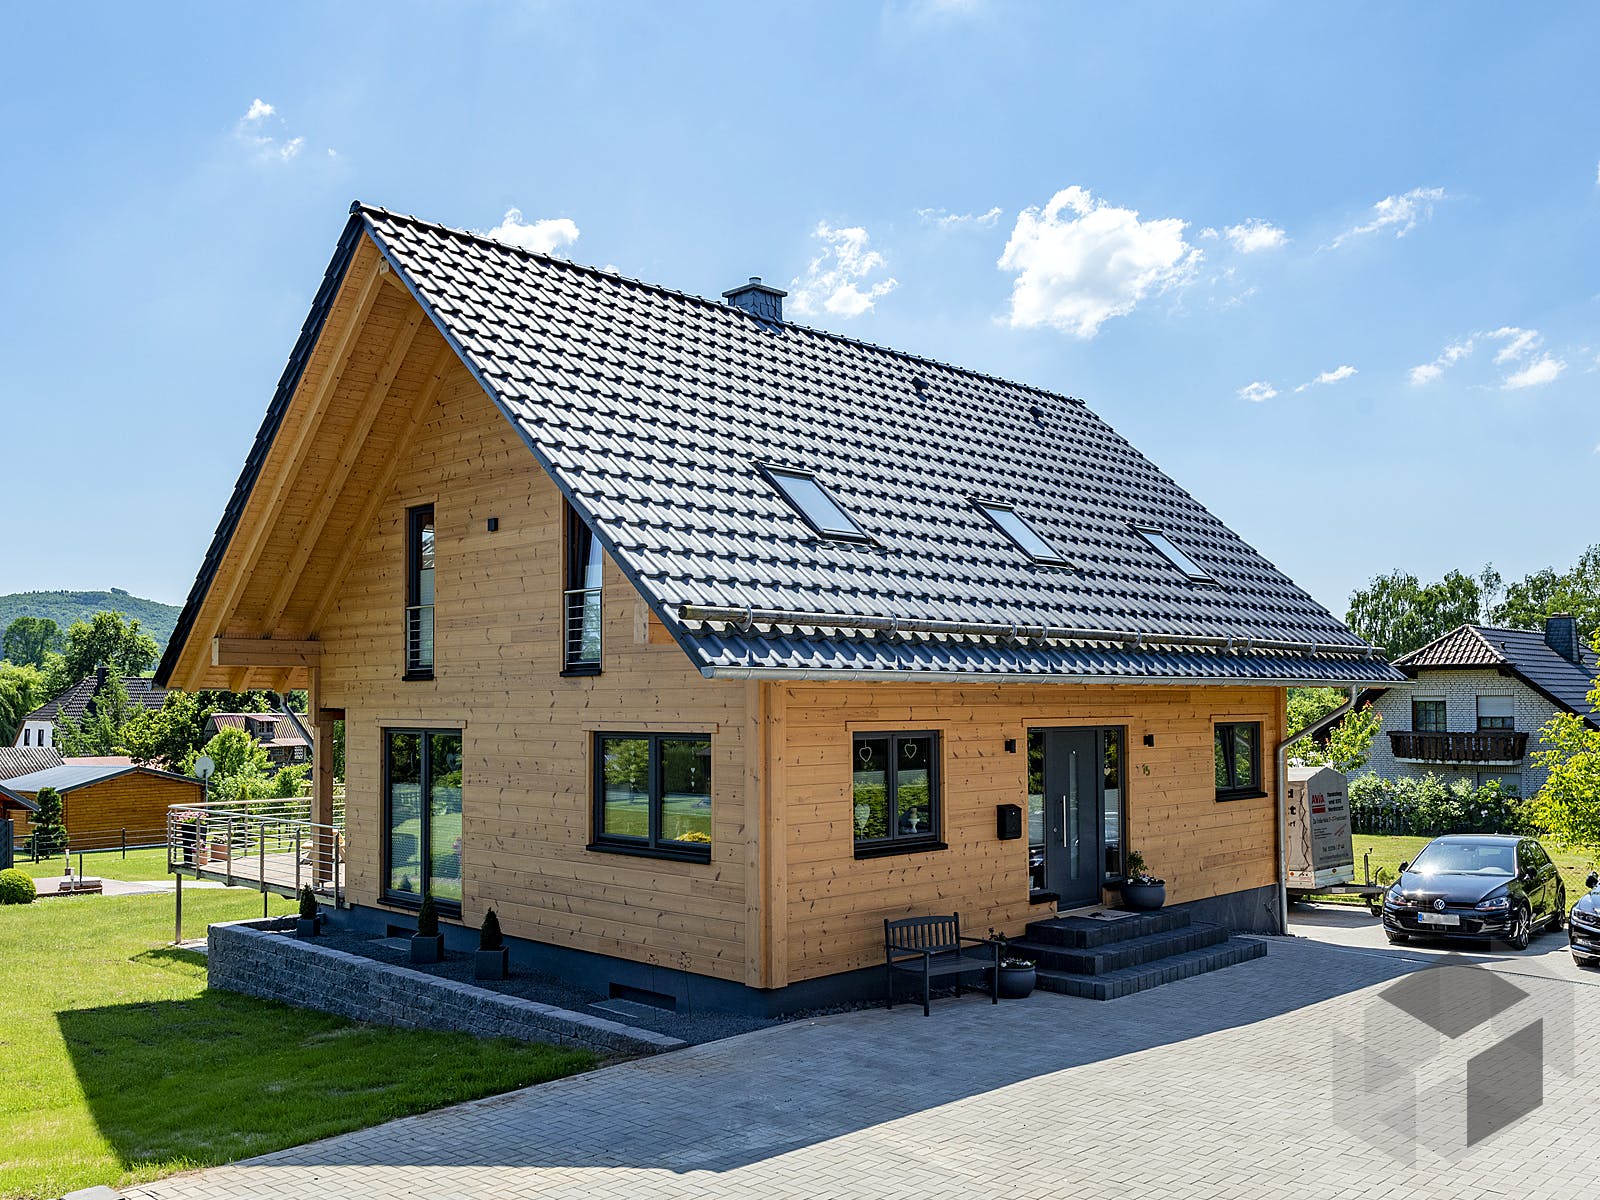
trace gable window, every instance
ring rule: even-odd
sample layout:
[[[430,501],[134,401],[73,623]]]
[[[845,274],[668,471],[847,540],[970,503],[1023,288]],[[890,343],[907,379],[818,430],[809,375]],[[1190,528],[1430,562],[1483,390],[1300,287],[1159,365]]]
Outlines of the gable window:
[[[566,506],[566,564],[564,598],[564,671],[569,674],[597,674],[601,669],[601,635],[603,560],[600,546],[591,529],[571,507]]]
[[[23,744],[25,747],[31,745],[31,739],[32,733],[31,729],[25,728],[24,731],[24,737]]]
[[[711,740],[709,735],[621,733],[597,733],[594,740],[594,840],[589,848],[705,862],[709,861],[712,838],[711,809]]]
[[[974,504],[1008,537],[1035,562],[1054,565],[1068,565],[1061,555],[1009,505],[996,502],[974,500]]]
[[[852,801],[856,858],[945,847],[940,841],[939,735],[935,732],[857,733],[852,740]]]
[[[459,730],[384,729],[385,899],[402,904],[418,904],[430,890],[440,910],[459,913],[462,893],[462,735]]]
[[[844,510],[812,473],[762,465],[761,471],[790,505],[818,534],[831,539],[862,541],[870,540],[860,527]]]
[[[1442,699],[1412,699],[1412,732],[1444,733],[1447,727],[1446,702]]]
[[[434,668],[435,618],[434,610],[435,584],[434,508],[431,504],[407,509],[407,591],[405,617],[405,677],[409,679],[432,679]]]
[[[1215,584],[1214,578],[1200,566],[1159,528],[1148,526],[1134,526],[1135,530],[1146,542],[1186,576],[1192,582]]]
[[[1514,699],[1510,696],[1478,696],[1477,701],[1477,726],[1479,731],[1510,730],[1514,729]]]
[[[1216,724],[1214,740],[1215,784],[1218,800],[1263,796],[1260,766],[1260,741],[1261,725],[1257,722],[1233,722]]]

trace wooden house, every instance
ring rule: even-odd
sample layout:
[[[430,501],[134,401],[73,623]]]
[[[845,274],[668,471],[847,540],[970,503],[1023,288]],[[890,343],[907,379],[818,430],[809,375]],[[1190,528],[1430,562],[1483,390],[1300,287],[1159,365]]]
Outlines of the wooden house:
[[[1280,745],[1287,686],[1401,683],[1378,656],[1075,399],[785,322],[780,291],[753,281],[716,303],[357,204],[156,675],[168,687],[310,688],[318,812],[332,819],[330,731],[342,719],[347,745],[347,923],[405,929],[429,889],[461,946],[491,906],[525,958],[613,994],[652,993],[681,1004],[782,1010],[880,986],[884,919],[958,910],[967,929],[1018,933],[1044,913],[1101,905],[1136,848],[1186,913],[1243,930],[1281,923]]]
[[[4,816],[15,821],[14,836],[19,842],[30,834],[39,790],[53,787],[62,799],[64,821],[72,849],[84,851],[127,846],[161,845],[167,837],[167,812],[173,806],[199,804],[203,786],[194,779],[124,761],[98,762],[70,761],[0,782],[0,806]]]

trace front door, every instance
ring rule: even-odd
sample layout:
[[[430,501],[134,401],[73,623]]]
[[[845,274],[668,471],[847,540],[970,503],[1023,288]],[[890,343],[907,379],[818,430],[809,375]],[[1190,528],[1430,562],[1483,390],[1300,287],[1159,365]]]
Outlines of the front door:
[[[1044,890],[1057,894],[1059,907],[1065,909],[1101,903],[1103,847],[1102,842],[1103,731],[1095,729],[1058,729],[1038,731],[1043,740],[1043,778]]]

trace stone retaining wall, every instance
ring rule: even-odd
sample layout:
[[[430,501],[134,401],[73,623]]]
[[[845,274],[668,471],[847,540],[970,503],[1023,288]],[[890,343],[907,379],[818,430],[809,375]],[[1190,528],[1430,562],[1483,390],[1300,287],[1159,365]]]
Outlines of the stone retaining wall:
[[[276,931],[293,927],[293,918],[212,924],[208,932],[208,984],[212,986],[377,1024],[453,1031],[583,1047],[605,1054],[648,1054],[685,1046],[682,1040],[579,1012],[559,1008],[351,954]]]

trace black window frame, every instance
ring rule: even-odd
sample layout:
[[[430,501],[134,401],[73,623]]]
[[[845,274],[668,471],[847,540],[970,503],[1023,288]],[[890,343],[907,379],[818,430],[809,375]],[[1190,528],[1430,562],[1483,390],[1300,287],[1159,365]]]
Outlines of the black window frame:
[[[875,546],[876,541],[867,533],[856,518],[840,501],[830,488],[811,470],[770,463],[756,463],[758,470],[781,500],[795,513],[816,536],[826,540]],[[852,528],[849,532],[831,529],[818,525],[780,482],[782,478],[804,479],[813,484]]]
[[[1230,780],[1229,786],[1216,788],[1216,799],[1220,801],[1263,797],[1267,795],[1262,776],[1262,757],[1261,748],[1262,721],[1217,721],[1214,726],[1214,766],[1217,744],[1221,742],[1226,773]],[[1251,731],[1251,780],[1244,784],[1238,782],[1235,772],[1236,763],[1235,748],[1236,730],[1248,727]]]
[[[1411,701],[1411,724],[1413,733],[1443,733],[1448,731],[1448,709],[1446,700],[1436,697],[1413,697]],[[1418,718],[1418,705],[1439,705],[1440,723],[1438,728],[1425,728]]]
[[[867,859],[902,854],[947,850],[949,845],[943,840],[943,808],[942,733],[934,729],[852,731],[850,745],[852,775],[851,798],[852,814],[851,825],[855,859]],[[862,839],[855,836],[853,775],[859,741],[888,739],[889,745],[885,785],[885,837]],[[931,829],[925,833],[907,835],[898,833],[898,747],[901,739],[927,738],[933,741],[929,760]]]
[[[1152,524],[1133,523],[1131,527],[1150,548],[1191,583],[1220,588],[1220,584],[1195,557],[1188,548],[1182,545],[1163,527]],[[1154,538],[1158,538],[1194,567],[1192,571],[1165,549]]]
[[[465,758],[465,732],[459,727],[380,726],[382,768],[381,831],[381,900],[389,906],[419,910],[422,896],[431,891],[431,807],[429,803],[432,753],[431,739],[436,736],[454,736],[461,739],[463,762]],[[420,740],[421,801],[419,807],[419,892],[415,896],[390,890],[392,833],[390,737],[396,734],[418,735]],[[441,917],[461,917],[461,902],[435,897],[435,907]],[[463,838],[463,887],[465,883],[465,847]],[[465,789],[463,785],[463,815],[465,811]]]
[[[969,501],[1006,539],[1009,543],[1037,564],[1077,571],[1075,565],[1060,554],[1053,544],[1012,503],[970,496]],[[1050,554],[1042,556],[1035,553],[1019,541],[997,516],[997,512],[1009,512],[1033,537],[1050,550]]]
[[[675,841],[661,837],[664,759],[659,744],[664,741],[702,741],[710,752],[712,748],[712,734],[702,732],[648,732],[620,730],[594,731],[591,736],[592,769],[591,774],[591,840],[586,849],[596,852],[615,853],[693,863],[709,863],[714,842],[700,844]],[[604,827],[605,807],[604,753],[603,744],[607,739],[624,740],[629,738],[649,742],[649,795],[648,836],[636,838],[606,832]],[[715,812],[712,772],[707,781],[708,794],[713,795],[712,808]]]
[[[406,508],[406,593],[402,640],[403,679],[409,681],[434,680],[437,661],[437,557],[438,543],[434,504],[430,502]],[[423,528],[432,528],[434,541],[434,601],[428,605],[432,627],[429,662],[424,666],[413,663],[411,643],[411,613],[421,607],[421,532]]]
[[[569,503],[563,502],[565,514],[563,545],[563,586],[560,609],[561,675],[568,677],[586,677],[603,673],[604,649],[604,564],[603,551],[592,529]],[[600,615],[597,621],[595,655],[592,660],[573,656],[571,595],[574,591],[595,592]],[[600,558],[601,584],[591,589],[586,585],[590,558],[598,554]]]

